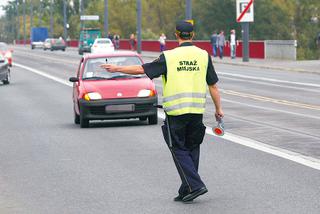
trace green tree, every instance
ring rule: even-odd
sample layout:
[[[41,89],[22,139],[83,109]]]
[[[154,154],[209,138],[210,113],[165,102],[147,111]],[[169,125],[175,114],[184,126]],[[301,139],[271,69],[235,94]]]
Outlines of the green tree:
[[[315,42],[316,35],[320,32],[320,0],[256,0],[254,4],[255,10],[255,21],[250,24],[250,39],[255,40],[287,40],[296,39],[298,42],[298,59],[312,59],[319,58],[319,50],[317,50]],[[201,40],[208,40],[213,30],[225,30],[227,38],[231,29],[236,29],[238,37],[241,40],[241,24],[236,22],[236,0],[193,0],[193,15],[195,22],[196,39]],[[185,13],[185,0],[150,0],[146,1],[142,1],[142,35],[143,39],[157,39],[161,33],[165,33],[168,39],[175,39],[174,30],[176,21],[184,19]],[[109,1],[109,31],[120,34],[122,38],[128,38],[131,33],[136,33],[136,0],[113,0]],[[1,29],[0,37],[9,40],[17,37],[17,33],[18,29],[15,27],[18,19],[20,20],[20,36],[23,33],[21,0],[19,0],[20,6],[18,7],[20,16],[16,18],[16,1],[12,0],[3,8],[6,12],[5,16],[1,18],[0,31]],[[74,39],[78,38],[80,29],[79,0],[67,0],[68,4],[68,22],[70,27],[68,31],[69,36]],[[89,1],[84,1],[85,15],[99,15],[100,21],[85,22],[87,27],[99,27],[103,32],[104,0],[91,0]],[[49,28],[50,24],[50,0],[43,0],[43,10],[39,10],[40,0],[27,0],[26,5],[27,11],[32,1],[34,8],[34,26],[38,26],[39,21],[39,17],[42,17],[42,25]],[[63,35],[63,0],[54,0],[54,37]],[[29,25],[29,11],[27,14],[27,26]],[[29,27],[27,27],[27,36],[29,34]]]

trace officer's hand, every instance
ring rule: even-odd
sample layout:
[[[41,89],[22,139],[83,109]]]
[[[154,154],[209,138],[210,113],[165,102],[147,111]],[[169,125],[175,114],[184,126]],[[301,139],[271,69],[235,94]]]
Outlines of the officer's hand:
[[[215,117],[217,121],[223,118],[224,117],[224,113],[223,113],[222,109],[217,109],[215,113]]]
[[[106,69],[107,71],[112,73],[117,72],[118,66],[117,65],[107,64],[101,64],[100,67]]]

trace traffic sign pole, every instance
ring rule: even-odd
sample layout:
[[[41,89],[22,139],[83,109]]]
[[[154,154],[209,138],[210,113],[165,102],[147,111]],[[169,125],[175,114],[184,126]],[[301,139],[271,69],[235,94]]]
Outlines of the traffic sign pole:
[[[245,62],[249,62],[249,22],[242,22],[242,31],[243,45],[242,50],[243,60],[241,61]]]
[[[242,46],[242,50],[243,62],[249,62],[249,23],[254,21],[254,9],[253,4],[254,0],[237,0],[236,3],[236,7],[237,17],[236,21],[241,23],[242,29],[242,39],[243,41]]]

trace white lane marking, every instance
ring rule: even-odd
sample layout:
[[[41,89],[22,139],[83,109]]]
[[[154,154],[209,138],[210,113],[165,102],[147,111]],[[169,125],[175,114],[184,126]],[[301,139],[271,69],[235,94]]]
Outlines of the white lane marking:
[[[34,73],[42,76],[55,81],[68,86],[72,87],[73,85],[72,83],[68,82],[68,81],[51,75],[36,69],[34,69],[30,67],[25,66],[17,63],[14,63],[15,66],[25,69]]]
[[[218,74],[223,75],[235,77],[238,77],[248,79],[259,80],[271,82],[276,82],[280,83],[293,84],[297,85],[306,86],[316,87],[320,88],[320,84],[306,83],[291,81],[281,80],[269,78],[257,77],[250,76],[238,74],[232,74],[224,72],[217,72]]]
[[[320,160],[294,152],[284,149],[265,144],[251,139],[236,135],[229,133],[225,133],[222,137],[223,139],[251,148],[267,153],[286,159],[314,169],[320,170]],[[206,129],[206,133],[210,135],[215,136],[213,132],[211,127],[207,127]]]
[[[229,141],[248,147],[274,155],[300,164],[315,169],[320,170],[320,160],[297,153],[276,147],[261,143],[248,138],[246,138],[236,135],[230,133],[226,133],[222,138]],[[62,79],[45,73],[45,72],[25,66],[20,64],[14,63],[15,66],[25,69],[34,73],[50,79],[60,83],[67,86],[72,87],[72,84]],[[165,115],[163,111],[158,110],[158,117],[165,120]],[[212,131],[212,127],[206,127],[206,133],[210,135],[215,136]]]
[[[320,160],[307,156],[294,152],[280,148],[268,145],[251,139],[236,135],[229,133],[225,133],[221,138],[225,139],[225,140],[251,148],[279,157],[289,160],[314,169],[320,170]],[[206,127],[206,134],[217,137],[213,132],[211,127]],[[165,119],[165,115],[163,111],[158,111],[158,117],[162,119]]]

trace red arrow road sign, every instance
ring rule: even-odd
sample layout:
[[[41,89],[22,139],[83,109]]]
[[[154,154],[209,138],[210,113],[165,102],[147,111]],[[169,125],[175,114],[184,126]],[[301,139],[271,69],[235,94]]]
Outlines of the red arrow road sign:
[[[240,15],[237,20],[237,22],[240,22],[243,17],[245,14],[249,9],[253,3],[254,0],[251,0],[248,4],[247,6]]]

